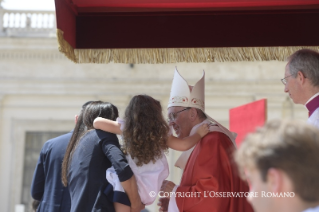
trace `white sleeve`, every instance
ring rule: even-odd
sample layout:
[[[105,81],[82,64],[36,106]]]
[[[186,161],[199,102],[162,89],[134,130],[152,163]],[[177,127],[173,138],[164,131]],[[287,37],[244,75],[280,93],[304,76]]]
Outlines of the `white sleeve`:
[[[116,120],[116,123],[117,121],[120,125],[120,130],[123,132],[125,125],[125,120],[118,117]]]
[[[168,208],[168,212],[179,212],[179,210],[176,203],[176,199],[175,195],[172,195],[171,194],[169,203]],[[175,193],[176,195],[176,192],[178,185],[175,185],[175,186],[172,191],[172,193]]]

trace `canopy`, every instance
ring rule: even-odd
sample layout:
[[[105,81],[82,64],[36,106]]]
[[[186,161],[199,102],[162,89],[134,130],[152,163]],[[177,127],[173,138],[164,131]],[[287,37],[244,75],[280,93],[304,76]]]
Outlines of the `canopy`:
[[[319,0],[170,0],[55,0],[57,21],[57,31],[60,51],[73,61],[79,63],[107,63],[111,62],[130,63],[156,63],[189,62],[238,61],[273,60],[283,60],[294,51],[305,47],[319,50]]]

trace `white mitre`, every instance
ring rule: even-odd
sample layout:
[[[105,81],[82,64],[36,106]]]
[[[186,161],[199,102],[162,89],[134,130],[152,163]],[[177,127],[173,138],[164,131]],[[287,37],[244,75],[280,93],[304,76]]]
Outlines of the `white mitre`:
[[[226,128],[210,117],[205,111],[205,73],[203,70],[203,75],[201,79],[193,86],[189,86],[187,82],[179,73],[176,68],[173,79],[168,107],[166,108],[175,107],[173,106],[191,107],[201,109],[203,113],[207,116],[205,123],[210,123],[210,131],[218,131],[223,133],[228,136],[236,148],[235,137],[236,139],[236,133],[231,132]],[[193,150],[196,145],[194,147],[182,153],[180,157],[176,160],[175,166],[184,169],[189,157]],[[191,134],[194,133],[195,129],[191,130]]]
[[[189,86],[186,80],[181,76],[177,70],[176,68],[172,84],[169,102],[168,104],[168,108],[170,107],[177,106],[188,107],[192,107],[200,109],[204,112],[205,110],[205,101],[204,103],[205,95],[205,73],[203,70],[203,75],[201,79],[193,86]]]

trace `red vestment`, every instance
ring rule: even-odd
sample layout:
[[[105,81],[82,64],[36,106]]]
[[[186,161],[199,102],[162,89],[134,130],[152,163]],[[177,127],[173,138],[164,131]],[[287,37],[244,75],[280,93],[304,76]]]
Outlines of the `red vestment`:
[[[176,192],[184,192],[180,194],[188,192],[200,192],[200,196],[192,197],[181,197],[176,194],[176,203],[180,212],[232,212],[253,212],[252,208],[242,193],[241,197],[216,197],[216,192],[249,192],[249,188],[246,182],[240,179],[232,158],[234,147],[230,139],[224,134],[220,132],[211,132],[201,139],[201,141],[197,144],[189,158],[184,171],[180,185],[177,188]],[[227,193],[218,193],[227,196]],[[209,194],[213,196],[215,193],[215,197],[210,197]]]

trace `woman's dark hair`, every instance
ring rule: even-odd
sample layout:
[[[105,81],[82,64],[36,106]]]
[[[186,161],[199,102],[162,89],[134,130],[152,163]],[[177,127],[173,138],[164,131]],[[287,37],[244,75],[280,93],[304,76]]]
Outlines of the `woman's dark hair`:
[[[147,95],[137,95],[132,98],[125,112],[125,126],[123,132],[124,151],[130,154],[133,159],[137,157],[137,166],[141,166],[150,162],[151,161],[155,162],[158,159],[162,157],[162,152],[167,150],[168,148],[166,144],[168,136],[169,127],[163,116],[162,112],[162,108],[160,102]]]
[[[64,186],[67,186],[67,178],[69,167],[70,162],[72,158],[73,153],[75,150],[82,136],[89,130],[94,129],[93,124],[95,118],[101,117],[115,121],[118,116],[118,111],[117,107],[112,104],[107,102],[97,101],[93,101],[83,106],[77,122],[74,129],[72,136],[69,143],[63,160],[62,167],[62,182]]]

